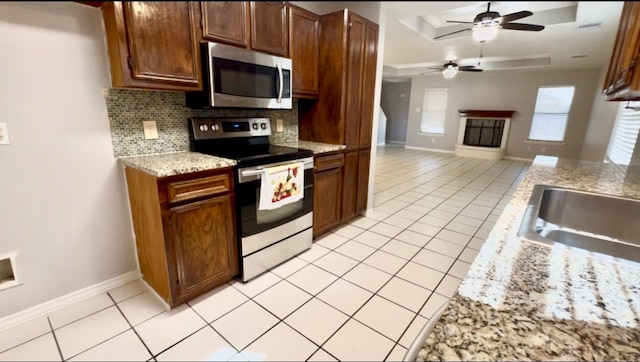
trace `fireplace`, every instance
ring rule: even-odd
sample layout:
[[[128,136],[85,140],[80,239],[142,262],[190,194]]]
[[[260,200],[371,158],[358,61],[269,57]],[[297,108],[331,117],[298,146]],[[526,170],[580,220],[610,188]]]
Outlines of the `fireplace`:
[[[460,125],[458,139],[455,148],[455,152],[456,156],[477,158],[493,160],[498,160],[503,158],[507,140],[510,122],[512,115],[515,111],[499,110],[459,110],[460,120]]]

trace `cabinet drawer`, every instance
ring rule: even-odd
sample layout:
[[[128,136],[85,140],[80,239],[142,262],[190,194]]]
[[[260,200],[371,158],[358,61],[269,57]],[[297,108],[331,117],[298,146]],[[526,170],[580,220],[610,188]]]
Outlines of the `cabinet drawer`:
[[[317,157],[315,161],[315,171],[317,172],[326,170],[343,166],[344,162],[344,155],[342,153],[338,154],[329,156]]]
[[[222,174],[193,180],[174,182],[167,184],[168,199],[169,203],[173,203],[208,196],[224,193],[230,191],[230,180],[228,174]]]

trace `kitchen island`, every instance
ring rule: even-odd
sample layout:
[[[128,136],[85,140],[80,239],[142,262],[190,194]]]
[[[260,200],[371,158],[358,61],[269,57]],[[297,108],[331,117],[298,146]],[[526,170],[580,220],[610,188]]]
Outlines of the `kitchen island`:
[[[623,260],[556,243],[551,247],[524,240],[517,234],[533,188],[538,183],[619,196],[640,198],[640,166],[618,167],[611,164],[589,162],[538,156],[497,222],[457,291],[418,354],[418,360],[640,360],[640,263]]]

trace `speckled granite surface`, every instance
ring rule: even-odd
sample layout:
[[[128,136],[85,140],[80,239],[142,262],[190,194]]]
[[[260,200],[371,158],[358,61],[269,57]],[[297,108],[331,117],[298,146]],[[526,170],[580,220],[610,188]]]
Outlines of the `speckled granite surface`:
[[[346,145],[340,145],[323,143],[307,141],[299,140],[298,141],[284,142],[277,142],[273,144],[283,146],[310,150],[317,154],[327,153],[329,152],[338,151],[346,148]]]
[[[418,355],[417,360],[640,360],[640,264],[557,244],[552,247],[541,245],[524,240],[516,235],[534,185],[545,184],[622,196],[640,198],[640,166],[618,169],[609,164],[560,159],[538,156],[499,219],[452,300]]]
[[[144,171],[157,177],[164,177],[188,173],[215,169],[236,166],[236,161],[219,157],[207,155],[200,153],[186,151],[188,152],[178,152],[126,157],[119,158],[120,162],[127,166]]]

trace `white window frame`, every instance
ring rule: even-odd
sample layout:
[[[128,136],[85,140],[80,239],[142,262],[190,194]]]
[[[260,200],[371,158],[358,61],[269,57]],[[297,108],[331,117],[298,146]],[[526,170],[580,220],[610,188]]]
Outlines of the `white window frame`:
[[[566,133],[569,123],[569,118],[575,101],[576,85],[569,85],[552,85],[538,86],[536,94],[536,99],[534,105],[534,109],[531,121],[529,132],[525,143],[536,143],[545,144],[547,143],[557,145],[565,145]],[[536,113],[536,109],[538,105],[538,101],[541,89],[556,88],[569,88],[569,87],[573,88],[573,92],[569,106],[566,112],[549,112],[545,114],[550,114],[565,115],[564,121],[562,138],[560,140],[556,139],[550,139],[550,136],[543,140],[541,137],[537,138],[532,138],[532,133],[535,128]]]
[[[419,129],[419,134],[428,135],[437,135],[442,136],[444,134],[446,119],[446,111],[448,100],[449,88],[426,88],[423,95]],[[427,104],[427,99],[429,92],[444,92],[446,98],[443,106],[441,109],[433,110],[428,110],[426,106]],[[437,117],[437,119],[429,119],[430,114]],[[431,124],[428,123],[431,120]],[[439,126],[441,122],[441,128]]]
[[[640,107],[640,102],[620,102],[620,104],[608,146],[605,158],[605,162],[609,162],[618,165],[629,165],[633,158],[634,150],[638,145],[638,135],[640,132],[640,111],[626,108],[627,106],[632,107]]]

